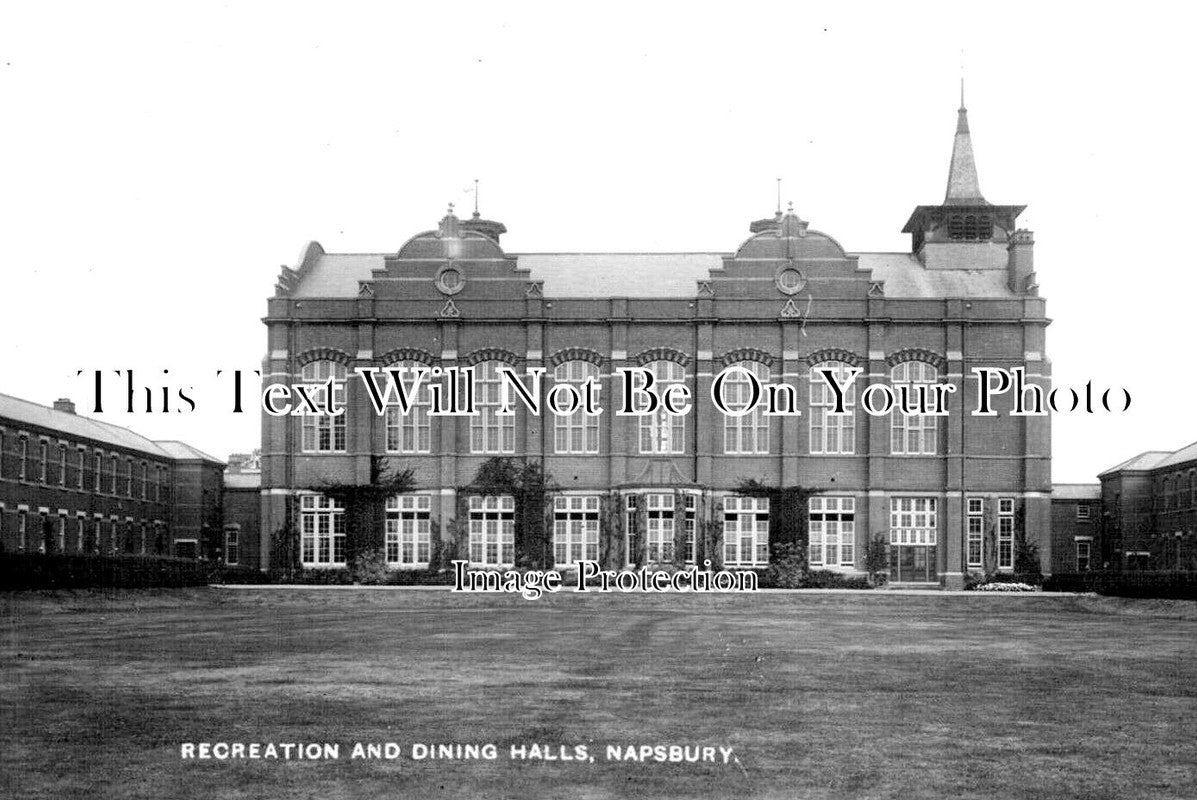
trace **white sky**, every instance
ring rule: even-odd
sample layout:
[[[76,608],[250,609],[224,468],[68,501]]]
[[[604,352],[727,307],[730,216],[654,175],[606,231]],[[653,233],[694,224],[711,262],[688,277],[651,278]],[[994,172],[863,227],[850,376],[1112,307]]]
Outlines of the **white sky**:
[[[748,234],[748,222],[772,213],[777,175],[802,216],[853,251],[909,249],[901,227],[915,205],[941,202],[946,178],[962,62],[982,188],[990,202],[1028,204],[1020,222],[1036,232],[1036,263],[1050,318],[1048,349],[1058,385],[1126,386],[1135,398],[1130,414],[1054,417],[1054,480],[1079,482],[1144,449],[1175,449],[1197,438],[1190,402],[1197,272],[1191,254],[1195,184],[1192,24],[1182,4],[1115,6],[1033,3],[853,6],[784,3],[707,11],[701,3],[531,7],[508,2],[408,10],[341,3],[232,6],[167,3],[5,4],[0,25],[0,391],[40,402],[91,394],[75,370],[133,368],[152,386],[164,367],[193,392],[200,409],[193,414],[102,416],[155,438],[179,438],[221,457],[258,444],[259,414],[233,415],[214,370],[256,369],[265,350],[264,305],[282,263],[294,264],[302,245],[315,238],[331,252],[394,252],[410,235],[433,226],[449,200],[469,205],[468,186],[480,177],[483,215],[507,223],[507,251],[732,251]]]

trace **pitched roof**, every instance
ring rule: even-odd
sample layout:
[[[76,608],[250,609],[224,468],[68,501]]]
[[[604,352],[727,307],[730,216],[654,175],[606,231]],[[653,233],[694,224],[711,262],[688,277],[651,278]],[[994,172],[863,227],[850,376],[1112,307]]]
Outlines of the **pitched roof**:
[[[58,431],[68,436],[81,438],[146,453],[159,458],[170,458],[170,454],[153,441],[126,428],[80,415],[58,410],[16,397],[0,394],[0,418],[8,418],[31,425]]]
[[[202,460],[223,466],[225,462],[185,443],[175,440],[161,440],[156,442],[171,458],[182,460]]]
[[[1097,477],[1125,470],[1146,470],[1154,467],[1171,454],[1167,451],[1146,451],[1100,473]]]
[[[647,297],[692,299],[696,295],[697,281],[709,279],[711,270],[722,268],[724,253],[537,253],[515,254],[519,268],[530,270],[529,280],[544,282],[544,296],[563,298]],[[910,253],[857,253],[858,269],[869,271],[871,280],[884,281],[886,298],[957,298],[1012,297],[1005,270],[928,269]],[[310,261],[297,287],[291,292],[291,298],[356,298],[360,281],[371,280],[373,271],[385,268],[385,254],[319,254]]]
[[[1053,483],[1052,488],[1052,500],[1096,500],[1101,498],[1101,483]]]
[[[1197,460],[1197,442],[1195,442],[1174,452],[1154,466],[1158,468],[1161,468],[1173,466],[1187,462]]]

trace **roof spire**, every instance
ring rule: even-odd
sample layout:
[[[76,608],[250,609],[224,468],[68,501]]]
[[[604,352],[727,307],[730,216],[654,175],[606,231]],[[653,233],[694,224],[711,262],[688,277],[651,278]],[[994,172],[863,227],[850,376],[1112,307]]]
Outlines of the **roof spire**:
[[[475,219],[480,218],[478,197],[479,187],[479,179],[475,178],[474,181],[474,207],[473,216]]]
[[[961,78],[961,104],[958,110],[958,118],[944,204],[951,205],[986,204],[979,187],[979,182],[967,116],[967,110],[964,105],[964,82]]]
[[[782,211],[781,206],[782,202],[781,197],[781,189],[782,179],[783,178],[779,177],[776,179],[777,183],[777,205],[776,214],[780,217]]]

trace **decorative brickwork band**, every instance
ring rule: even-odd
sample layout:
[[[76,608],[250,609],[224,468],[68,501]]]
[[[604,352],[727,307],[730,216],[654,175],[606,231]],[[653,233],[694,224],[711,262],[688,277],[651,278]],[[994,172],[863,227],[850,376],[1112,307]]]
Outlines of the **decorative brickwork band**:
[[[554,353],[549,357],[548,362],[551,366],[555,367],[571,361],[582,361],[591,363],[601,367],[603,359],[598,352],[584,348],[570,347],[572,348],[565,348]]]
[[[892,367],[908,361],[920,361],[930,364],[940,371],[945,371],[947,364],[946,359],[940,355],[924,349],[914,348],[908,348],[892,354],[887,358],[887,364]]]
[[[427,351],[417,348],[395,348],[383,354],[379,360],[384,366],[388,366],[405,361],[415,362],[429,366],[435,366],[439,364],[439,359]]]
[[[807,364],[812,367],[825,362],[841,362],[854,367],[860,365],[862,359],[854,353],[843,349],[835,348],[826,348],[814,352],[808,355],[806,359]]]
[[[690,356],[672,348],[666,347],[660,347],[644,351],[635,356],[633,360],[641,367],[653,361],[672,361],[684,367],[688,367],[692,360]]]
[[[754,348],[741,348],[726,353],[722,358],[722,362],[724,366],[729,366],[736,363],[746,361],[753,361],[761,363],[768,367],[772,367],[774,362],[773,356],[761,350]]]
[[[510,351],[498,348],[484,348],[472,352],[466,355],[462,360],[463,364],[467,366],[473,366],[486,361],[498,361],[510,365],[514,365],[519,361],[519,357]]]
[[[355,359],[347,353],[337,348],[326,347],[324,348],[315,348],[304,351],[300,353],[296,356],[296,362],[301,367],[313,362],[320,361],[330,361],[348,366]]]

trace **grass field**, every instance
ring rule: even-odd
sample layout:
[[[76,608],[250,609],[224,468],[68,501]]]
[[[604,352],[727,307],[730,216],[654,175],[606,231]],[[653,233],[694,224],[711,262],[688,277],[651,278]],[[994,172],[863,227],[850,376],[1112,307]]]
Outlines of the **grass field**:
[[[552,596],[533,603],[506,596],[463,596],[438,591],[215,589],[149,593],[10,594],[0,598],[0,797],[257,798],[693,797],[862,798],[1197,798],[1197,617],[1192,604],[1086,598],[905,596],[890,594],[763,594],[752,596]],[[338,761],[183,761],[183,742],[334,742],[343,745]],[[348,748],[356,742],[495,743],[501,755],[496,761],[350,760]],[[607,762],[605,745],[720,745],[735,749],[732,763]],[[586,745],[596,762],[510,761],[511,744]]]

